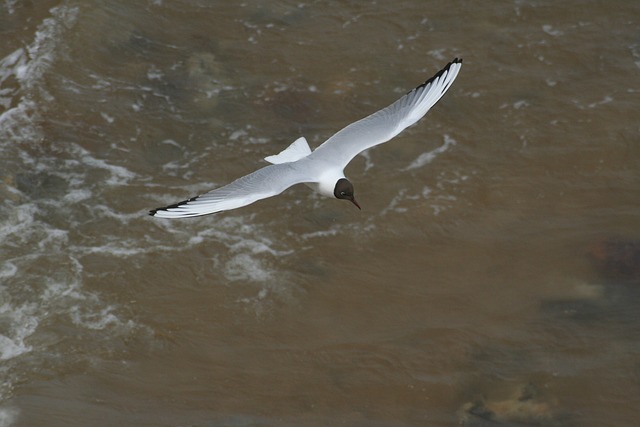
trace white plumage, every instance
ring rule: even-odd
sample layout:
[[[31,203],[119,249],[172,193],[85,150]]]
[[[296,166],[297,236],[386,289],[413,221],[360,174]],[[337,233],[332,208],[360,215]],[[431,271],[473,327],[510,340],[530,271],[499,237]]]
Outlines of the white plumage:
[[[389,140],[424,116],[429,110],[447,91],[457,76],[463,61],[456,58],[435,75],[424,83],[417,87],[389,106],[345,127],[331,137],[312,152],[305,138],[301,137],[277,155],[269,156],[264,159],[272,164],[240,178],[227,185],[188,200],[165,207],[152,210],[150,215],[166,218],[178,218],[200,216],[242,207],[261,199],[277,195],[295,184],[305,183],[324,195],[350,200],[359,207],[353,195],[353,187],[346,179],[343,171],[347,164],[360,152]]]

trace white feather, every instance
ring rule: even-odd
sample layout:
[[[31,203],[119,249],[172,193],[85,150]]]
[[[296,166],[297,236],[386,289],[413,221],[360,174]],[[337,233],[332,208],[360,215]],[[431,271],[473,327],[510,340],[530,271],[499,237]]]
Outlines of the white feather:
[[[311,154],[311,150],[305,138],[304,137],[300,137],[284,150],[279,153],[279,154],[266,157],[265,158],[266,161],[273,164],[279,164],[283,163],[296,161]]]

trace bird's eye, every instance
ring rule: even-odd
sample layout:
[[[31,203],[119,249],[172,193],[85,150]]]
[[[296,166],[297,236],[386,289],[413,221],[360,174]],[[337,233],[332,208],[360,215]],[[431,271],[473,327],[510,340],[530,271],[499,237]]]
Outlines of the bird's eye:
[[[340,193],[341,196],[346,196],[346,192],[343,191],[341,192]]]

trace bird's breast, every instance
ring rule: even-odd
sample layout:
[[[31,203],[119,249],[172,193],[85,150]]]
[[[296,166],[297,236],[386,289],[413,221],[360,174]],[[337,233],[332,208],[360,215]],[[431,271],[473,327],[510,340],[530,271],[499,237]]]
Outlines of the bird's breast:
[[[334,192],[336,184],[339,180],[345,177],[342,170],[327,170],[321,174],[317,187],[316,191],[325,196],[330,197],[335,197]]]
[[[343,170],[339,167],[337,167],[331,163],[321,160],[304,158],[294,163],[294,167],[305,171],[305,174],[315,177],[313,181],[305,183],[308,187],[321,194],[328,197],[335,197],[334,194],[335,185],[339,179],[344,178]]]

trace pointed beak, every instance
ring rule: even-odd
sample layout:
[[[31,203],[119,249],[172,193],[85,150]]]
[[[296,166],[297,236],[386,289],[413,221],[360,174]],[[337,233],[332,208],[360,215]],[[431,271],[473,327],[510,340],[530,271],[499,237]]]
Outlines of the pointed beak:
[[[350,200],[357,208],[361,210],[361,208],[357,201],[356,202],[355,198],[351,198]]]

